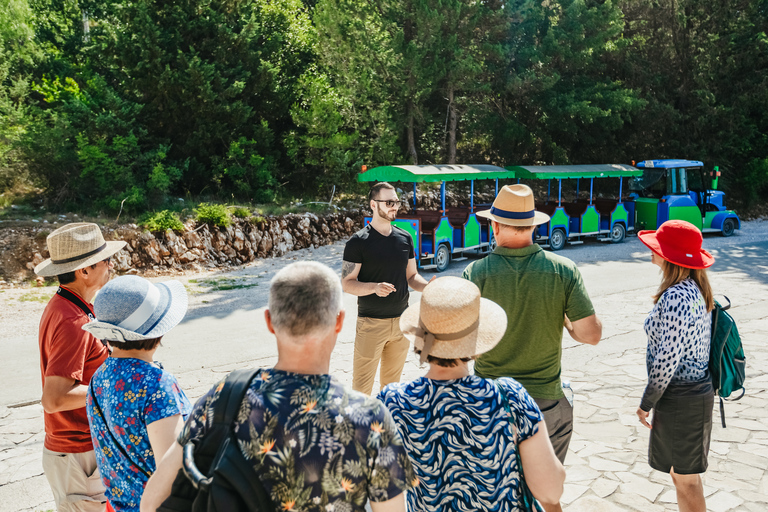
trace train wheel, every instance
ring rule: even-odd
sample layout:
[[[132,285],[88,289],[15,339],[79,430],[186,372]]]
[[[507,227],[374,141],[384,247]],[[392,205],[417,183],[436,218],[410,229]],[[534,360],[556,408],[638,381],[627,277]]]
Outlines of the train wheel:
[[[437,272],[442,272],[447,269],[448,265],[450,261],[450,252],[448,246],[442,243],[439,247],[435,255],[435,260],[436,268]]]
[[[554,229],[550,235],[549,242],[550,249],[553,251],[557,251],[562,249],[565,245],[567,239],[565,233],[561,228],[556,228],[558,229]]]
[[[615,223],[611,231],[610,237],[611,243],[619,243],[623,241],[626,235],[626,231],[622,223]]]
[[[736,227],[736,221],[732,218],[728,218],[723,222],[722,229],[722,234],[725,238],[733,235],[735,231]]]

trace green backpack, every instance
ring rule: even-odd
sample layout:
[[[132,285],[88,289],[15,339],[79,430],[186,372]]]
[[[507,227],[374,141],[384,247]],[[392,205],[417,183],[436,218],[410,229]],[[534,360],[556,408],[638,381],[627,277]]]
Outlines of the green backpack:
[[[734,319],[726,312],[731,306],[729,298],[725,297],[728,303],[725,307],[721,306],[716,300],[712,315],[711,341],[709,367],[715,393],[720,397],[720,409],[722,425],[725,429],[724,406],[723,399],[728,398],[736,391],[741,390],[741,395],[730,400],[738,400],[744,396],[745,390],[743,385],[745,378],[745,357],[740,337]]]

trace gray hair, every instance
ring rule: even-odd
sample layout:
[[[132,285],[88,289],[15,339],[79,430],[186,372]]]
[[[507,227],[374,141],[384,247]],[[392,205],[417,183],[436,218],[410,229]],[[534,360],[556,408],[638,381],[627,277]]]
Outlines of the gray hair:
[[[298,262],[286,266],[275,275],[271,282],[268,305],[273,326],[277,329],[286,331],[293,336],[301,336],[333,327],[342,308],[342,291],[340,279],[328,266],[315,262]]]

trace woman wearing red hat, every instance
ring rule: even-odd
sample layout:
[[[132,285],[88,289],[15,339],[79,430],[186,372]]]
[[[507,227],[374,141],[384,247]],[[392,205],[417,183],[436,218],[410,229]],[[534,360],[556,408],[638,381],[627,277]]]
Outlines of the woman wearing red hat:
[[[711,332],[711,314],[714,304],[713,295],[705,269],[715,263],[712,255],[702,248],[702,234],[694,225],[682,220],[671,220],[662,224],[657,231],[641,231],[638,235],[641,241],[653,251],[652,262],[662,268],[662,282],[654,299],[655,304],[644,325],[648,340],[646,360],[649,379],[637,414],[642,424],[651,429],[649,445],[649,463],[652,468],[670,474],[676,489],[679,510],[687,512],[707,512],[700,474],[707,470],[714,399],[714,394],[708,367]],[[654,412],[649,424],[649,415],[652,408]]]

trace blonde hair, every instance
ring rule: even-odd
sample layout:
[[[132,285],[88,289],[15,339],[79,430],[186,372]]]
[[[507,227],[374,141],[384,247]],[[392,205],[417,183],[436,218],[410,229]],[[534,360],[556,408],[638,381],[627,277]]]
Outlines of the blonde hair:
[[[661,265],[663,275],[662,282],[657,292],[654,296],[654,304],[658,302],[663,293],[670,287],[679,283],[689,277],[696,283],[703,297],[708,312],[714,308],[714,302],[713,293],[707,275],[706,269],[692,269],[680,266],[663,259],[662,267]]]

